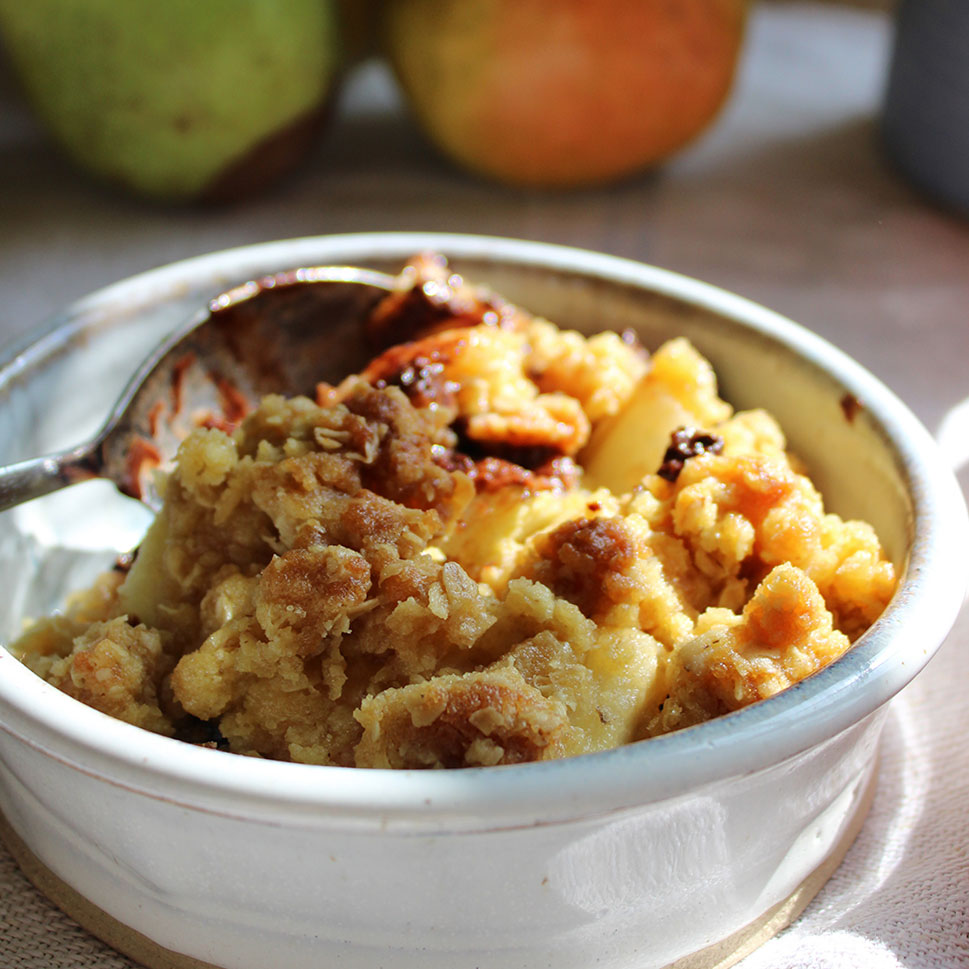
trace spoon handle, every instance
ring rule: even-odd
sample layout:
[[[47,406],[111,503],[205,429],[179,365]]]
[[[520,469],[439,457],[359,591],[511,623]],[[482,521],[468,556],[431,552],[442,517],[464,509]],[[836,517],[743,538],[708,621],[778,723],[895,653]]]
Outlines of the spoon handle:
[[[95,445],[90,443],[64,451],[41,457],[27,460],[0,468],[0,512],[21,503],[47,494],[71,484],[98,476],[99,470]]]

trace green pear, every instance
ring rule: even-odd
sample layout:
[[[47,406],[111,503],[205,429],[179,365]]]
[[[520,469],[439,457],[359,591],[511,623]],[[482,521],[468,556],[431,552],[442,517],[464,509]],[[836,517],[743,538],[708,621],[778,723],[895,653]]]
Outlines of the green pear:
[[[162,200],[228,199],[256,191],[298,162],[313,142],[340,67],[340,45],[335,4],[328,0],[0,0],[0,29],[10,61],[39,117],[70,157],[90,172],[142,195]]]

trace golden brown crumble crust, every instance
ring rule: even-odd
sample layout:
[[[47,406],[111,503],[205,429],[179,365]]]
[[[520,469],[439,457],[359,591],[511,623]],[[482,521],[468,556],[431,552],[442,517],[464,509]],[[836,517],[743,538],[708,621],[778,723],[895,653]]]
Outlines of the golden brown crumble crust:
[[[599,750],[692,725],[772,695],[836,659],[881,613],[895,589],[895,574],[870,526],[833,516],[787,449],[778,424],[762,410],[737,413],[718,396],[712,368],[685,340],[672,340],[649,355],[627,336],[566,332],[464,282],[437,256],[416,258],[365,325],[378,354],[361,375],[319,388],[316,399],[268,397],[236,427],[204,426],[184,440],[159,513],[129,570],[110,573],[73,599],[64,614],[36,622],[16,645],[24,663],[80,701],[146,729],[252,756],[339,766],[413,768],[509,765]]]

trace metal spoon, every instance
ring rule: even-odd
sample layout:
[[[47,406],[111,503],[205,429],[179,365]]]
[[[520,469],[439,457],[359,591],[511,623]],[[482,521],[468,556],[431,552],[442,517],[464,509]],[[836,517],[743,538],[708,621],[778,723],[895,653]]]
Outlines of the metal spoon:
[[[329,266],[297,269],[248,282],[213,299],[204,310],[166,340],[141,364],[115,405],[104,426],[92,440],[67,450],[0,468],[0,511],[83,480],[99,476],[113,481],[122,492],[157,509],[161,502],[153,483],[153,470],[169,465],[181,440],[199,424],[232,425],[266,393],[311,394],[319,381],[334,381],[361,368],[367,357],[362,322],[378,301],[395,287],[393,276],[361,268]]]

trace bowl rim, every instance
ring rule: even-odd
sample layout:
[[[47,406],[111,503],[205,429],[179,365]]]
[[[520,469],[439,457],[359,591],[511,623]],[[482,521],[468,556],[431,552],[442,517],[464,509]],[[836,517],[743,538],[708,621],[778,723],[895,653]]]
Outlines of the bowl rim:
[[[683,795],[714,783],[771,767],[834,738],[874,713],[921,670],[944,640],[964,602],[967,580],[962,564],[969,539],[969,518],[958,482],[928,431],[893,393],[856,361],[813,332],[745,298],[675,272],[628,259],[555,244],[454,233],[373,232],[308,237],[242,246],[184,260],[128,278],[86,296],[47,323],[43,336],[22,348],[7,346],[0,355],[0,388],[111,306],[162,300],[187,284],[265,272],[260,266],[403,260],[415,252],[434,248],[455,259],[485,260],[583,276],[658,292],[729,318],[796,352],[858,397],[894,454],[913,504],[913,539],[903,580],[885,613],[843,658],[778,695],[695,727],[610,750],[559,760],[509,766],[428,772],[331,767],[258,760],[195,747],[117,721],[72,699],[30,672],[0,645],[0,729],[55,760],[115,785],[191,808],[236,816],[316,823],[455,829],[468,824],[491,829],[554,823],[602,814]],[[919,630],[916,644],[904,629]]]

